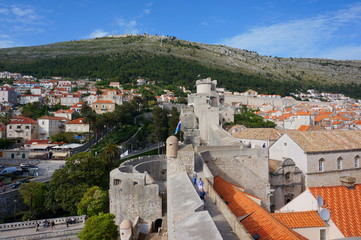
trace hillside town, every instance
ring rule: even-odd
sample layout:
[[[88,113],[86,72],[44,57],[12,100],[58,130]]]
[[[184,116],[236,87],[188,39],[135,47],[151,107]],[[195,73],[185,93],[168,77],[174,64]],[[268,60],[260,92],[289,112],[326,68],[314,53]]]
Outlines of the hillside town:
[[[97,115],[114,112],[117,107],[133,100],[147,98],[143,93],[151,92],[154,96],[154,105],[163,108],[168,104],[177,108],[180,115],[176,132],[166,140],[166,154],[142,156],[121,162],[120,166],[110,171],[109,190],[109,212],[114,215],[115,224],[119,227],[119,239],[329,239],[341,239],[361,236],[359,220],[361,213],[358,207],[361,203],[361,169],[360,165],[361,147],[361,101],[347,97],[341,94],[319,93],[313,90],[291,96],[265,95],[250,89],[244,92],[231,92],[217,86],[220,81],[209,78],[196,80],[196,91],[192,92],[181,85],[176,87],[187,96],[187,104],[180,104],[180,96],[164,88],[162,94],[157,94],[152,88],[158,84],[141,77],[126,87],[118,82],[108,82],[106,86],[98,84],[101,80],[92,81],[81,79],[73,80],[54,77],[47,79],[37,79],[32,76],[23,76],[19,73],[0,72],[0,78],[12,81],[0,87],[0,102],[2,119],[9,118],[0,125],[0,138],[12,140],[13,144],[7,149],[0,150],[0,162],[13,159],[26,162],[33,159],[44,161],[52,160],[65,161],[79,152],[73,150],[84,145],[90,138],[92,130],[89,123],[79,115],[87,107]],[[237,122],[235,116],[241,114],[247,108],[264,120],[274,122],[275,128],[249,128]],[[35,119],[23,116],[21,111],[25,105],[39,103],[50,108],[56,106],[60,109]],[[77,143],[52,142],[51,137],[61,132],[73,132]],[[59,224],[69,224],[64,219]],[[30,226],[34,226],[35,221],[29,221]]]

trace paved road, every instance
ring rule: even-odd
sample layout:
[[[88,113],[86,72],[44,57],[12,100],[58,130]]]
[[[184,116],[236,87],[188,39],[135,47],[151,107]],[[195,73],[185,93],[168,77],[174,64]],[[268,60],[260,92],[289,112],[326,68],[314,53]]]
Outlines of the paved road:
[[[54,172],[65,164],[65,161],[55,160],[42,160],[37,164],[38,168],[38,176],[37,176],[30,181],[44,182],[49,181]],[[5,191],[9,191],[14,190],[10,187],[12,187],[12,183],[4,186],[8,189]],[[14,166],[17,167],[20,169],[20,166]]]
[[[58,232],[66,230],[70,230],[81,229],[85,226],[84,225],[83,223],[77,223],[75,224],[70,224],[68,228],[66,225],[66,224],[55,225],[55,229],[53,230],[52,231],[50,227],[46,228],[45,228],[42,226],[39,227],[39,231],[37,233],[35,228],[29,228],[19,229],[7,231],[0,231],[0,239],[7,239],[12,237],[16,237],[27,236],[32,234],[52,232]]]

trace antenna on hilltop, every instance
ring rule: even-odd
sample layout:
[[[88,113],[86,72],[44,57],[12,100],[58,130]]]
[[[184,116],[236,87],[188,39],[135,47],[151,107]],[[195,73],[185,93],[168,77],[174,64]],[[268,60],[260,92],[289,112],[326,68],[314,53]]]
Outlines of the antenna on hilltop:
[[[161,39],[160,46],[162,46],[163,36],[162,34],[160,37]]]
[[[114,37],[115,33],[115,29],[114,29],[116,24],[114,20],[112,23],[112,34]]]

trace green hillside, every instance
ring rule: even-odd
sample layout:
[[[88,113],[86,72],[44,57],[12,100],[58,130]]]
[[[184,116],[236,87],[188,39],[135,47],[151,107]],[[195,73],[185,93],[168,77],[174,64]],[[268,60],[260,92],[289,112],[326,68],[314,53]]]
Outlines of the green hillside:
[[[235,91],[243,91],[250,88],[263,93],[287,95],[291,92],[302,89],[313,88],[326,91],[343,93],[351,97],[361,98],[360,88],[361,80],[361,61],[341,61],[322,59],[311,59],[285,58],[261,56],[254,52],[217,45],[210,45],[179,40],[174,37],[166,37],[142,35],[132,36],[110,37],[86,40],[63,42],[40,46],[0,49],[0,71],[20,72],[24,74],[30,74],[40,78],[44,77],[57,76],[80,78],[87,77],[127,83],[141,76],[165,85],[173,84],[186,86],[193,89],[195,80],[204,77],[210,77],[218,80],[220,86]]]

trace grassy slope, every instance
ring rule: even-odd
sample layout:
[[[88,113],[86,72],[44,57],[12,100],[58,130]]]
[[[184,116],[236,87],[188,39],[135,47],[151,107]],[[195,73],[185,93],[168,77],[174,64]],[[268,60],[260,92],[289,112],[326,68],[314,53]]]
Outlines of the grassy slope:
[[[293,85],[297,88],[324,85],[331,85],[343,83],[361,83],[361,61],[341,61],[322,59],[314,59],[284,58],[261,56],[254,52],[217,45],[210,45],[179,40],[171,38],[163,38],[162,42],[158,36],[133,36],[117,38],[105,38],[55,43],[41,46],[0,49],[0,71],[4,70],[21,72],[25,74],[33,74],[39,77],[51,76],[56,75],[74,77],[101,77],[126,82],[138,76],[145,76],[154,80],[167,81],[171,83],[181,83],[188,86],[192,85],[199,74],[203,77],[211,76],[220,80],[220,86],[224,86],[221,81],[225,82],[226,87],[236,90],[243,90],[247,87],[259,88],[263,90],[273,86],[275,82],[281,81],[287,85]],[[260,84],[249,84],[253,81]],[[267,86],[267,82],[271,82],[271,86]]]

